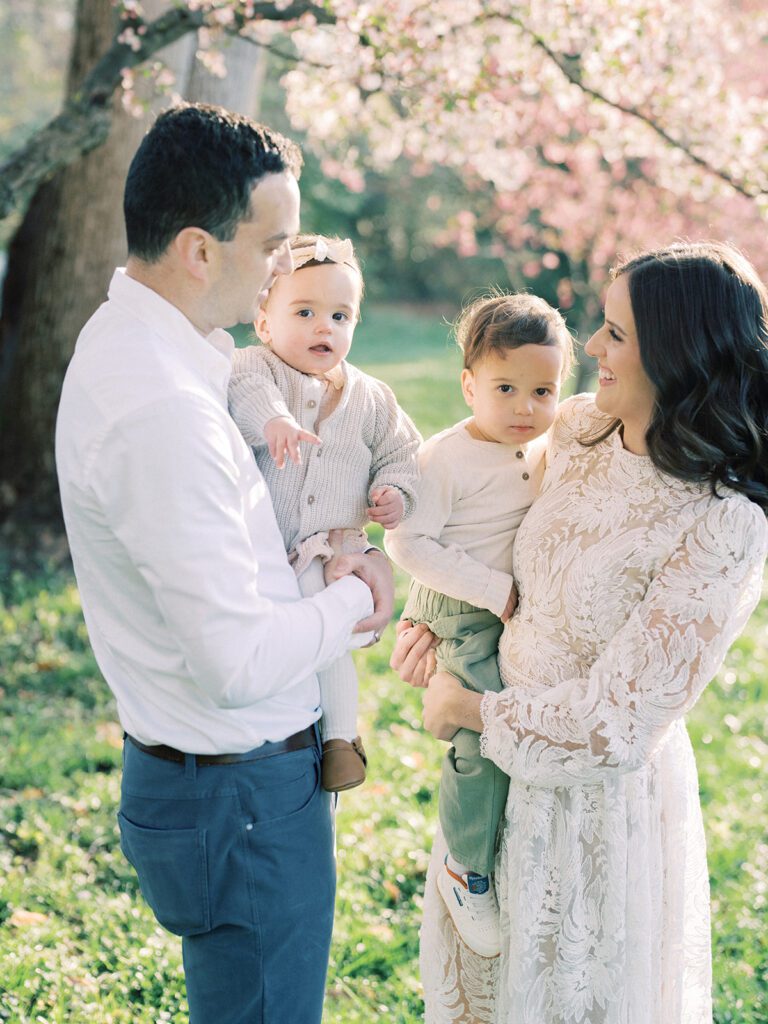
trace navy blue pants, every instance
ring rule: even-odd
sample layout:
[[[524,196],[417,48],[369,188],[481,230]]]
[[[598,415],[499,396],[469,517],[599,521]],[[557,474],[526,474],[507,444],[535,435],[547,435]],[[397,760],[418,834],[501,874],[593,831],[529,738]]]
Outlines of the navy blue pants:
[[[191,1024],[320,1024],[333,919],[335,872],[330,797],[320,788],[318,747],[312,747],[244,764],[197,766],[192,756],[183,765],[161,760],[126,742],[119,820],[122,850],[136,871],[143,894],[161,925],[181,937]]]

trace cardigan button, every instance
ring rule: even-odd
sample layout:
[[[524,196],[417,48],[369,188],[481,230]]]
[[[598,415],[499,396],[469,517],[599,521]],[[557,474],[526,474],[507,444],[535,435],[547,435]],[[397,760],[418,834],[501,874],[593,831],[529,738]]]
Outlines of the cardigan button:
[[[522,475],[522,479],[527,481],[530,477],[529,473],[525,472]]]
[[[524,453],[520,450],[519,449],[516,453],[516,457],[518,458],[522,458],[524,457]]]
[[[312,399],[310,399],[307,403],[307,408],[314,409],[316,406],[316,401]]]
[[[315,496],[313,495],[309,495],[311,496],[308,496],[307,502],[310,506],[311,505],[313,504],[315,500]]]

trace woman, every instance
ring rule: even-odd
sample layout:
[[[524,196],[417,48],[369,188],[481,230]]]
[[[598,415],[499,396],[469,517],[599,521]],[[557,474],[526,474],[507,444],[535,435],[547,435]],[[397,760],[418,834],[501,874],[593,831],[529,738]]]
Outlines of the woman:
[[[433,882],[445,849],[438,835],[427,883],[421,957],[428,1024],[699,1024],[711,1021],[709,908],[706,859],[695,763],[683,721],[758,601],[768,538],[768,294],[748,262],[728,245],[683,244],[640,256],[617,268],[606,298],[605,323],[586,345],[599,364],[599,391],[564,402],[554,429],[542,491],[518,532],[514,556],[520,603],[499,644],[502,693],[473,694],[444,673],[433,677],[425,694],[425,726],[446,741],[462,726],[481,733],[481,751],[510,776],[510,790],[496,867],[502,922],[502,957],[489,961],[473,954],[457,940]],[[428,632],[402,623],[392,663],[409,682],[421,683],[431,672]]]

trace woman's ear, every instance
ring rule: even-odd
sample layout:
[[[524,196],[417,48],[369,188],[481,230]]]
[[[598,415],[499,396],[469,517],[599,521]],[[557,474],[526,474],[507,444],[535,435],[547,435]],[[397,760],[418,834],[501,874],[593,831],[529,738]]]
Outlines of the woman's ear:
[[[461,381],[462,391],[466,402],[470,409],[473,409],[474,399],[474,376],[471,370],[466,368],[462,370]]]

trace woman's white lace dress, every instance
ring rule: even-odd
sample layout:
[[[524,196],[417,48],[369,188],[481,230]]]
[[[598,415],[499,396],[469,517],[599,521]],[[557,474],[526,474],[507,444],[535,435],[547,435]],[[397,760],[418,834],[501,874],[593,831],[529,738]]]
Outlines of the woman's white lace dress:
[[[732,492],[722,501],[711,496],[707,488],[660,475],[649,459],[626,452],[617,433],[593,448],[578,443],[606,422],[587,395],[564,403],[553,434],[542,491],[516,536],[514,570],[520,593],[519,610],[504,631],[499,658],[505,690],[484,696],[482,751],[509,774],[511,783],[496,875],[502,922],[503,956],[492,962],[472,954],[455,936],[433,879],[446,849],[438,834],[427,882],[420,954],[428,1024],[711,1024],[710,931],[707,865],[695,763],[683,719],[711,678],[759,599],[768,530],[759,506]]]

